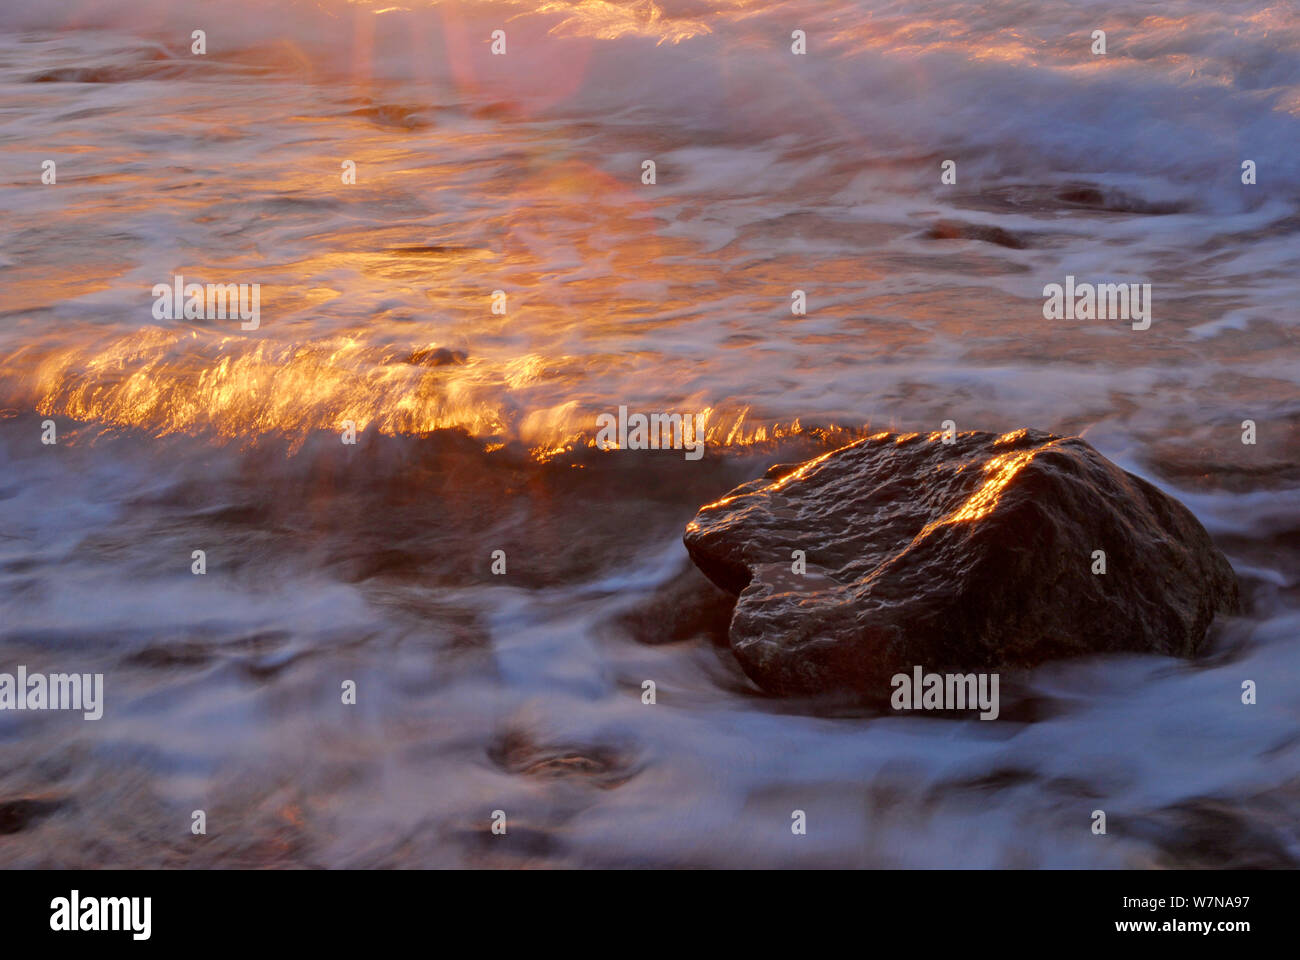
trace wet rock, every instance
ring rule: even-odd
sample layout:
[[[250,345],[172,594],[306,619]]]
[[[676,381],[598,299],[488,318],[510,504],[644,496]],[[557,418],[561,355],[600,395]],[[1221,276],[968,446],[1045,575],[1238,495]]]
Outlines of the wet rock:
[[[17,833],[52,814],[64,806],[64,801],[56,798],[42,797],[11,797],[0,800],[0,836]]]
[[[398,104],[372,104],[351,111],[352,116],[362,118],[378,126],[411,130],[427,128],[432,124],[422,114],[424,107]]]
[[[454,350],[443,347],[427,348],[414,351],[405,358],[406,363],[414,365],[430,366],[461,365],[467,361],[467,355],[464,351]]]
[[[941,220],[932,225],[925,235],[927,239],[943,240],[952,239],[967,239],[990,243],[1012,249],[1025,249],[1028,245],[1024,240],[999,227],[948,220]]]
[[[732,612],[735,605],[735,596],[714,586],[695,567],[685,562],[680,574],[659,587],[648,599],[646,603],[624,613],[617,618],[617,623],[638,642],[654,645],[704,637],[719,645],[726,645]]]
[[[1299,836],[1294,815],[1295,783],[1252,797],[1235,798],[1231,803],[1209,797],[1191,798],[1153,812],[1127,816],[1114,824],[1113,831],[1119,837],[1129,836],[1153,845],[1155,852],[1155,866],[1165,869],[1296,869],[1300,864],[1295,853]]]
[[[619,787],[638,773],[629,748],[606,744],[593,745],[579,744],[562,745],[539,743],[524,731],[512,729],[501,733],[488,748],[488,755],[491,760],[509,773],[549,780],[560,780],[609,789]]]
[[[740,596],[728,631],[730,645],[747,674],[764,689],[779,694],[853,693],[872,699],[888,698],[890,677],[921,665],[928,671],[992,671],[1081,654],[1136,652],[1188,657],[1199,652],[1214,614],[1238,609],[1238,586],[1232,569],[1195,517],[1176,500],[1105,459],[1083,440],[1024,429],[1004,436],[971,431],[944,443],[938,434],[875,435],[797,466],[780,465],[700,510],[683,537],[693,561],[718,586]],[[806,572],[793,571],[794,550],[806,552]],[[1097,550],[1105,551],[1106,573],[1093,573]]]
[[[1061,204],[1067,207],[1081,208],[1098,211],[1152,215],[1167,215],[1185,212],[1187,205],[1173,202],[1152,202],[1109,188],[1104,190],[1088,184],[1075,184],[1064,187],[1055,195]]]

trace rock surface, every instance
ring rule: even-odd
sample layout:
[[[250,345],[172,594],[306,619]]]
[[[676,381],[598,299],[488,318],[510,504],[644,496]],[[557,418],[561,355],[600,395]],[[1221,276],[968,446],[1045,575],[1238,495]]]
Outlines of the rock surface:
[[[694,563],[718,586],[739,597],[729,630],[729,644],[748,675],[768,692],[786,695],[850,692],[872,698],[888,698],[890,677],[921,665],[928,671],[992,671],[1081,654],[1135,652],[1190,657],[1199,651],[1214,614],[1238,609],[1238,587],[1232,568],[1188,509],[1147,482],[1120,469],[1082,440],[1025,429],[1001,436],[983,432],[963,433],[944,444],[939,434],[878,434],[799,465],[781,465],[699,510],[683,538]],[[806,573],[792,572],[794,550],[806,551]],[[1096,550],[1105,551],[1106,574],[1093,573]]]

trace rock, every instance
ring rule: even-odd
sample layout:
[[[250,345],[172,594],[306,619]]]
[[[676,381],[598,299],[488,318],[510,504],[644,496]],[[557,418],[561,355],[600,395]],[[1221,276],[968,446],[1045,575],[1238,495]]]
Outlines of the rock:
[[[47,817],[64,806],[64,800],[47,797],[12,797],[0,800],[0,835],[15,834],[27,828],[36,822]]]
[[[467,359],[467,354],[463,351],[453,350],[443,347],[436,348],[425,348],[414,351],[405,358],[406,363],[414,365],[432,366],[457,365],[463,365]]]
[[[1182,504],[1110,462],[1082,440],[1022,429],[1005,435],[970,431],[944,444],[939,434],[878,434],[799,465],[778,466],[700,509],[683,536],[690,557],[715,584],[739,597],[729,630],[729,644],[749,677],[767,691],[784,695],[850,692],[873,699],[889,697],[891,676],[919,667],[942,672],[996,671],[1081,654],[1133,652],[1189,657],[1199,652],[1214,614],[1238,609],[1236,576],[1198,521]],[[793,550],[806,551],[806,573],[793,573]],[[1105,551],[1105,574],[1094,573],[1094,551]]]
[[[1025,249],[1028,245],[1023,239],[1014,235],[999,227],[946,220],[941,220],[932,225],[925,235],[927,239],[943,240],[952,239],[966,239],[986,242],[1012,249]]]
[[[719,589],[688,562],[683,561],[681,572],[654,591],[644,603],[619,615],[615,621],[636,641],[651,645],[679,642],[703,636],[719,647],[727,645],[730,622],[735,603],[735,594]]]

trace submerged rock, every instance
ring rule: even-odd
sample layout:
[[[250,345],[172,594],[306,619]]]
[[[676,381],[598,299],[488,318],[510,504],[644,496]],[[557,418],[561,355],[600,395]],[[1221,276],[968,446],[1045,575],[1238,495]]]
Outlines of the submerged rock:
[[[1028,245],[1024,239],[1016,236],[999,227],[948,220],[941,220],[932,225],[925,234],[926,238],[938,240],[957,239],[968,239],[990,243],[1012,249],[1025,249]]]
[[[1198,653],[1214,615],[1239,606],[1235,573],[1194,516],[1182,504],[1107,460],[1083,440],[1023,430],[1000,436],[983,432],[961,433],[945,444],[938,434],[878,434],[799,465],[781,465],[702,508],[686,528],[684,543],[697,566],[717,585],[739,597],[729,630],[729,644],[748,675],[765,690],[780,694],[851,692],[873,698],[888,698],[890,677],[919,667],[962,672],[1031,666],[1055,658],[1094,653],[1138,652],[1187,657]],[[797,573],[796,550],[805,552],[806,570]]]
[[[457,365],[463,365],[467,359],[467,355],[464,351],[452,350],[445,347],[425,348],[414,351],[405,358],[406,363],[414,365],[432,366]]]

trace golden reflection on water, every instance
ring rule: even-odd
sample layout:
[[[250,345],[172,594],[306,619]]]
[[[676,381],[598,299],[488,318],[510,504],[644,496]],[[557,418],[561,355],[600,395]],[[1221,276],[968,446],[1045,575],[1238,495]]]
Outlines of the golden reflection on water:
[[[247,160],[205,178],[185,171],[181,190],[164,183],[73,186],[88,193],[98,217],[86,230],[75,205],[53,213],[42,226],[43,265],[21,289],[6,287],[4,306],[27,313],[8,329],[10,347],[0,353],[0,401],[49,415],[164,434],[205,433],[229,441],[283,433],[296,446],[310,430],[341,431],[344,421],[396,436],[458,427],[494,446],[518,439],[543,459],[574,445],[594,445],[594,416],[624,402],[654,412],[707,413],[706,443],[717,446],[750,444],[800,433],[801,425],[754,417],[748,405],[718,403],[682,341],[709,352],[717,339],[762,344],[772,314],[788,307],[788,273],[726,269],[726,255],[701,252],[700,241],[666,234],[659,205],[681,202],[642,188],[635,174],[621,181],[570,154],[563,128],[531,132],[506,123],[465,121],[391,128],[401,109],[369,108],[350,112],[337,131],[360,172],[356,186],[341,185],[337,169],[316,155]],[[179,274],[188,281],[261,284],[261,327],[245,334],[237,321],[156,321],[149,287]],[[168,190],[165,214],[187,234],[162,252],[128,229],[104,235],[108,225],[156,215],[158,189]],[[862,282],[862,262],[843,257],[822,265],[819,274],[834,283]],[[490,296],[497,288],[508,293],[507,314],[493,315]],[[102,306],[91,316],[63,307],[92,297]],[[320,122],[293,102],[294,124],[315,127]],[[427,361],[440,347],[450,359],[435,366]]]
[[[141,428],[156,436],[202,433],[226,440],[253,440],[264,434],[286,435],[295,450],[310,431],[342,431],[349,420],[358,432],[373,428],[385,435],[419,435],[455,427],[483,440],[488,449],[499,449],[507,439],[524,441],[538,459],[547,459],[578,445],[595,447],[595,412],[570,400],[529,412],[513,421],[505,398],[512,392],[548,378],[556,359],[531,354],[498,362],[473,358],[431,367],[409,362],[397,352],[365,343],[363,331],[302,343],[259,342],[250,338],[150,327],[98,346],[70,347],[39,357],[34,350],[23,351],[1,368],[22,364],[39,414],[126,428]],[[717,446],[740,446],[802,433],[801,424],[749,424],[747,406],[727,411],[706,407],[689,411],[704,416],[706,443]]]
[[[595,415],[623,403],[652,412],[708,412],[706,442],[719,447],[763,442],[802,431],[798,419],[779,423],[727,392],[753,397],[752,380],[802,387],[811,368],[847,382],[838,363],[933,362],[943,334],[960,333],[967,356],[998,363],[1019,360],[993,313],[971,313],[968,291],[931,285],[902,296],[886,283],[901,269],[930,268],[934,260],[890,248],[910,227],[865,225],[765,206],[763,187],[716,205],[707,170],[746,156],[674,140],[671,131],[610,127],[596,146],[591,124],[521,122],[509,104],[437,105],[363,83],[343,92],[249,83],[248,90],[283,138],[244,135],[249,104],[204,98],[198,125],[191,93],[122,104],[112,119],[51,126],[49,150],[76,158],[39,223],[13,234],[0,309],[15,314],[0,350],[0,403],[163,435],[208,432],[227,440],[340,429],[344,420],[391,435],[460,427],[492,446],[519,439],[543,457],[591,440]],[[743,20],[759,8],[752,2],[723,3],[676,17],[655,4],[554,1],[517,7],[558,17],[554,30],[597,39],[635,34],[675,44],[710,30],[708,23]],[[261,283],[263,328],[251,334],[206,323],[161,327],[150,319],[149,286],[177,274],[195,282]],[[1013,27],[997,37],[950,31],[946,24],[879,16],[841,24],[830,43],[843,49],[933,50],[950,43],[1002,60],[1037,55]],[[161,142],[201,134],[163,165],[99,135],[103,121]],[[798,181],[798,203],[812,209],[850,187],[862,171],[849,163]],[[636,157],[672,154],[687,146],[695,157],[655,190],[638,184]],[[1004,273],[1007,262],[978,252],[945,255],[944,265],[981,275]],[[821,302],[807,319],[789,316],[791,277],[817,291]],[[1089,345],[1083,331],[1052,332],[1055,355],[1073,357]],[[1146,18],[1143,29],[1155,36],[1186,29],[1179,20]],[[361,28],[354,46],[361,75],[369,72],[370,36]],[[410,359],[442,347],[462,358],[435,367]],[[357,162],[357,184],[340,183],[338,157]],[[499,288],[510,296],[505,316],[490,312],[490,295]],[[353,20],[368,21],[384,4],[357,3]],[[100,303],[99,315],[63,306]]]

